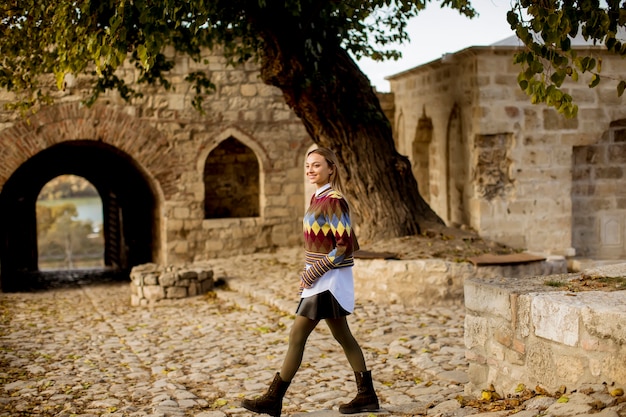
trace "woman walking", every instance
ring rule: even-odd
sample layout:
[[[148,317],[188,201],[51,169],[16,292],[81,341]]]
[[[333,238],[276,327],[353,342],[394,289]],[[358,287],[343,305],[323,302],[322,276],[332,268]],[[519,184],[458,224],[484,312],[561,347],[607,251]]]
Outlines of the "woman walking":
[[[353,252],[358,250],[358,244],[352,228],[348,204],[339,191],[340,183],[337,158],[333,152],[326,148],[318,148],[308,153],[305,166],[308,180],[317,187],[303,220],[305,255],[305,267],[300,277],[301,298],[290,333],[288,349],[281,368],[276,374],[266,393],[257,399],[243,399],[242,406],[248,410],[277,417],[281,414],[283,397],[301,364],[307,339],[320,321],[324,319],[332,334],[341,346],[355,375],[357,387],[357,395],[351,402],[339,406],[340,413],[347,414],[378,410],[379,404],[373,385],[371,374],[367,369],[362,350],[350,330],[346,317],[354,310],[354,288],[352,270],[354,263]]]

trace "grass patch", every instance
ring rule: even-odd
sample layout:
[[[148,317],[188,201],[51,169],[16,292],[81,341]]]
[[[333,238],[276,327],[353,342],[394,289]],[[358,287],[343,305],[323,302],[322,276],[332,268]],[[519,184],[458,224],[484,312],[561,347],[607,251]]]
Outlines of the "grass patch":
[[[605,277],[597,279],[597,281],[607,285],[610,286],[615,286],[615,288],[620,289],[626,289],[626,277]]]

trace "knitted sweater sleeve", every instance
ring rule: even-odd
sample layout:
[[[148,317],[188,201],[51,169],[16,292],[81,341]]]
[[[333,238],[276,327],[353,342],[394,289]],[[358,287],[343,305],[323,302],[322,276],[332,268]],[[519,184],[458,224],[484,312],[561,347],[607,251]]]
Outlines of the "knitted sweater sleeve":
[[[328,252],[314,261],[311,266],[303,271],[301,276],[302,282],[305,287],[310,287],[318,278],[331,269],[344,266],[347,259],[351,258],[355,249],[354,244],[355,240],[353,234],[348,205],[345,199],[339,193],[334,193],[327,198],[320,214],[325,224],[323,228],[323,236]]]

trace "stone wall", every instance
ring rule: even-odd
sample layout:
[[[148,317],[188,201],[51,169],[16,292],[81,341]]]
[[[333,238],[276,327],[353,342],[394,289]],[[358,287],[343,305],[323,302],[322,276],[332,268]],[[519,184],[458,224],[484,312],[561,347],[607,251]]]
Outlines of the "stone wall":
[[[626,117],[625,99],[617,97],[615,85],[608,79],[625,71],[626,63],[620,58],[607,55],[597,49],[592,52],[603,57],[603,81],[597,88],[588,88],[583,75],[579,84],[570,83],[564,86],[579,106],[578,118],[566,119],[545,105],[533,105],[517,84],[518,66],[513,65],[512,57],[516,47],[473,47],[433,62],[390,77],[391,90],[395,97],[394,126],[399,151],[410,157],[415,166],[427,168],[418,177],[421,189],[434,209],[450,224],[465,223],[481,235],[526,250],[570,256],[574,255],[578,245],[584,253],[599,253],[581,245],[581,239],[574,240],[572,236],[581,233],[573,216],[573,160],[575,147],[595,145]],[[615,172],[615,166],[624,167],[624,162],[614,155],[612,170],[602,168],[599,172],[613,177],[603,179],[608,185],[597,186],[593,193],[597,202],[618,191],[621,174]],[[625,233],[620,231],[620,248],[602,252],[607,256],[623,256]],[[619,214],[623,207],[623,197],[619,192],[610,209]],[[426,162],[419,159],[424,152],[429,156]]]
[[[596,144],[574,147],[573,164],[572,206],[574,227],[573,241],[579,256],[598,259],[626,259],[626,188],[624,184],[626,176],[626,120],[610,124],[610,128]]]
[[[201,263],[190,265],[171,265],[166,267],[153,264],[145,264],[134,267],[130,274],[130,302],[132,306],[153,306],[162,301],[191,297],[205,294],[213,288],[214,284],[213,271],[209,265]]]
[[[217,87],[215,92],[205,97],[204,115],[191,107],[192,91],[184,79],[187,72],[200,69],[200,65],[183,56],[176,56],[177,65],[172,72],[172,89],[168,91],[149,86],[141,86],[142,97],[127,104],[115,92],[107,93],[91,109],[81,105],[80,100],[86,93],[84,79],[69,79],[65,91],[55,93],[58,104],[41,109],[27,120],[21,120],[12,112],[0,111],[0,147],[4,159],[0,171],[0,190],[22,165],[44,150],[62,143],[83,141],[80,146],[89,147],[91,143],[109,145],[141,173],[150,187],[155,200],[155,235],[152,260],[160,264],[172,264],[257,251],[279,246],[299,245],[301,241],[301,221],[305,202],[303,170],[305,151],[313,144],[301,122],[285,103],[279,90],[261,83],[257,66],[247,64],[235,68],[227,67],[222,56],[208,54],[210,76]],[[257,183],[246,189],[255,196],[247,195],[257,205],[255,213],[246,211],[222,218],[205,217],[207,190],[220,182],[205,172],[207,161],[221,143],[228,140],[234,140],[249,151],[258,165]],[[120,76],[132,85],[137,76],[134,68],[128,66],[120,71]],[[13,98],[8,92],[0,92],[0,107]],[[64,172],[62,167],[49,168],[51,178]],[[100,193],[107,193],[100,183]]]
[[[557,274],[567,272],[567,263],[562,256],[552,256],[542,261],[528,262],[516,264],[488,265],[477,266],[467,262],[452,262],[439,259],[408,260],[356,259],[353,270],[355,282],[356,299],[410,306],[421,305],[463,305],[465,280],[475,277],[488,277],[495,278],[503,276],[522,278],[528,276]]]
[[[574,274],[564,274],[521,279],[508,277],[492,278],[473,277],[465,281],[465,304],[466,308],[465,331],[466,356],[469,361],[469,382],[466,386],[466,392],[477,395],[492,384],[500,395],[513,394],[520,383],[533,390],[538,385],[553,393],[563,384],[569,392],[586,384],[626,385],[626,327],[626,291],[566,291],[555,285],[578,279],[583,275],[597,279],[608,277],[626,277],[626,264],[616,264]]]

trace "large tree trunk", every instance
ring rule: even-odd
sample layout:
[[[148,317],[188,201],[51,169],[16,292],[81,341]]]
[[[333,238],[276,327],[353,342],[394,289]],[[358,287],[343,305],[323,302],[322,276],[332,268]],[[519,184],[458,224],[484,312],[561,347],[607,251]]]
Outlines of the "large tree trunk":
[[[420,195],[408,158],[397,153],[393,139],[391,125],[382,110],[377,96],[369,81],[346,51],[337,45],[324,45],[324,57],[315,70],[313,65],[306,65],[307,60],[296,31],[287,36],[279,27],[261,33],[265,44],[261,74],[263,81],[281,89],[287,103],[301,119],[314,142],[335,151],[342,165],[342,178],[344,190],[358,220],[359,237],[362,242],[418,234],[421,230],[420,225],[433,222],[443,224],[441,220]]]

